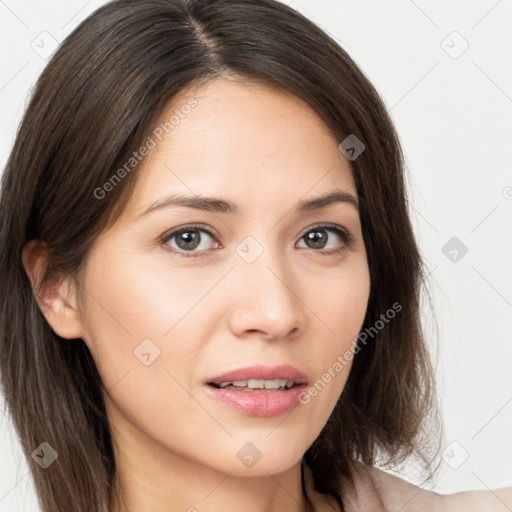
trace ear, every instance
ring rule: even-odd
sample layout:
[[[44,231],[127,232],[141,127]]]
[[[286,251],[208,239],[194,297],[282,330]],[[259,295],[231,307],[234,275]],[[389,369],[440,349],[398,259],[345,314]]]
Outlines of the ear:
[[[22,262],[33,289],[36,301],[41,311],[56,334],[67,339],[83,338],[83,328],[81,318],[77,306],[76,290],[70,276],[57,275],[53,277],[39,289],[36,285],[40,282],[46,268],[48,255],[47,245],[44,241],[35,239],[28,242],[22,250]]]

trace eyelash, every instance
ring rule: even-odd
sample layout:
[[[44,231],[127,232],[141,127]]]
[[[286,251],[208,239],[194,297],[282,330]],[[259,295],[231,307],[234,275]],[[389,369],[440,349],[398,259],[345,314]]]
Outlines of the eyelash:
[[[299,238],[300,241],[310,232],[316,230],[334,231],[343,241],[343,246],[339,248],[326,251],[311,249],[307,249],[324,256],[340,253],[350,248],[354,241],[353,237],[349,232],[337,225],[328,223],[310,226]],[[181,227],[161,236],[158,244],[165,245],[174,237],[184,232],[197,230],[206,232],[212,239],[216,240],[216,234],[203,224],[197,224],[193,225],[188,225]],[[195,258],[207,256],[207,250],[196,253],[195,255],[193,251],[179,251],[173,248],[171,249],[165,249],[170,252],[186,258]]]

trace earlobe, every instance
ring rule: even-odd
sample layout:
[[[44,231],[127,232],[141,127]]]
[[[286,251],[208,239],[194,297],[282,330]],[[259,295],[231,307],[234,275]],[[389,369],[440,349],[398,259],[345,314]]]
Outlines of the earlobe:
[[[48,252],[46,243],[41,240],[31,240],[24,247],[22,253],[22,262],[32,287],[36,301],[42,313],[56,334],[63,338],[70,339],[83,338],[83,331],[81,319],[77,305],[76,289],[70,276],[56,275],[51,277],[45,284],[39,285],[46,269]]]

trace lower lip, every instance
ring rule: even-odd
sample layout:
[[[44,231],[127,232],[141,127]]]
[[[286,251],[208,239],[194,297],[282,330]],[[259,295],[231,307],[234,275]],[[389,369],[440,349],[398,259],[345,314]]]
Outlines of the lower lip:
[[[280,415],[289,412],[299,405],[299,395],[307,388],[307,384],[301,384],[289,389],[278,391],[267,391],[263,390],[245,391],[236,391],[238,390],[216,388],[205,384],[206,392],[221,402],[230,406],[247,415],[261,417],[271,417]]]

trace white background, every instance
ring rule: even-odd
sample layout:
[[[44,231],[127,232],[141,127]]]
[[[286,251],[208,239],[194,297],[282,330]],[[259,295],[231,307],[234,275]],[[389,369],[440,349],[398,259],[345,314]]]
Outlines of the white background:
[[[449,493],[472,489],[496,488],[512,484],[512,274],[510,270],[512,251],[512,0],[458,1],[397,0],[393,1],[287,0],[290,4],[329,32],[356,61],[383,97],[397,127],[405,152],[410,175],[409,186],[413,207],[413,221],[429,270],[439,334],[436,338],[428,309],[424,310],[431,348],[438,352],[436,361],[445,422],[446,440],[445,460],[434,483],[436,492]],[[0,165],[3,170],[28,93],[46,63],[46,53],[54,41],[61,42],[77,24],[104,2],[98,0],[30,1],[1,0],[0,5],[1,72],[0,77]],[[30,476],[8,417],[0,412],[0,512],[39,511]],[[441,250],[452,237],[457,237],[469,250],[454,263]],[[401,476],[415,482],[412,466],[404,469]]]

